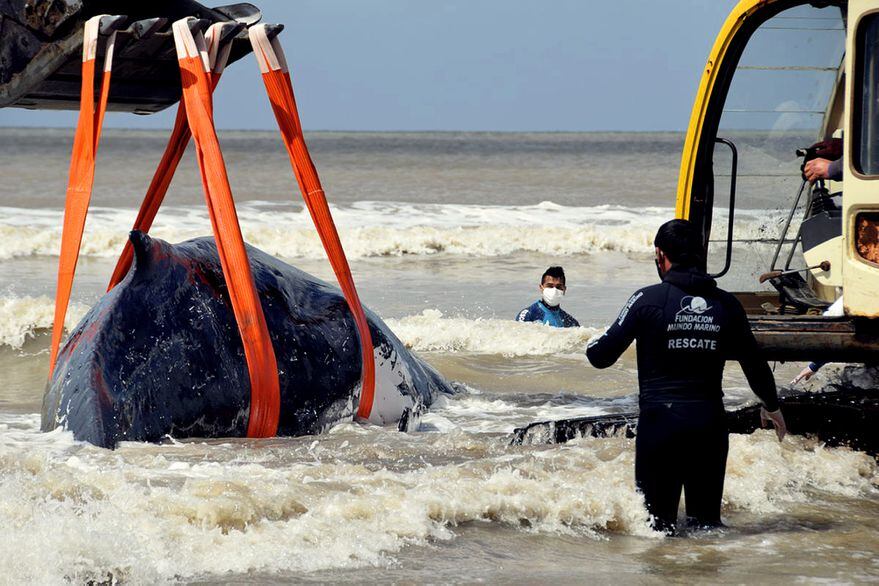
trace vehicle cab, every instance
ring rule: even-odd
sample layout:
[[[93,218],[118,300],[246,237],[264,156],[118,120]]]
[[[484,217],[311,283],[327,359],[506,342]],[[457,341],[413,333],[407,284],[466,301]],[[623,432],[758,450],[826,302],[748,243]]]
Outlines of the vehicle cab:
[[[702,231],[707,254],[707,269],[727,289],[735,292],[747,310],[758,340],[768,359],[873,362],[879,357],[879,172],[879,0],[742,0],[728,17],[715,42],[702,75],[684,145],[677,193],[676,216],[694,222]],[[806,148],[821,140],[841,152],[842,180],[809,183],[800,172],[804,161],[817,156]],[[839,299],[837,316],[827,309]]]

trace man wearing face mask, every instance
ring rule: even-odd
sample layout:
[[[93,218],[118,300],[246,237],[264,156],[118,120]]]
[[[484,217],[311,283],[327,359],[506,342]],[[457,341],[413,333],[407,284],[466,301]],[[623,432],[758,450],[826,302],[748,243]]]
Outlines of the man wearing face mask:
[[[753,392],[762,400],[761,420],[773,423],[780,442],[787,430],[779,406],[774,378],[766,360],[761,357],[742,305],[734,296],[721,289],[700,267],[705,265],[701,233],[687,220],[673,220],[660,226],[654,241],[656,266],[662,282],[636,291],[603,336],[589,344],[586,354],[594,367],[609,368],[636,339],[640,409],[636,440],[635,477],[657,530],[674,533],[680,496],[684,487],[688,524],[698,527],[722,526],[720,514],[728,446],[728,436],[721,383],[726,360],[738,360]]]
[[[520,312],[515,319],[520,322],[540,322],[555,327],[579,327],[578,321],[559,307],[566,290],[565,274],[561,266],[551,266],[543,273],[539,287],[542,298]]]

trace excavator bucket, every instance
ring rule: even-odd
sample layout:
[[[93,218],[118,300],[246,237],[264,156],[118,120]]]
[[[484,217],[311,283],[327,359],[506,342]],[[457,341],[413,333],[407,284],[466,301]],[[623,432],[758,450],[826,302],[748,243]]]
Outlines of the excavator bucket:
[[[109,95],[109,110],[147,114],[162,110],[179,101],[181,94],[180,73],[170,24],[184,17],[195,17],[202,30],[217,22],[232,22],[239,26],[225,28],[226,34],[232,36],[229,64],[252,51],[246,28],[261,20],[259,8],[247,3],[208,8],[192,0],[130,0],[124,3],[105,0],[0,0],[0,107],[19,107],[31,109],[78,110],[81,84],[83,25],[91,16],[124,12],[119,18],[103,18],[101,35],[116,33],[112,88]]]

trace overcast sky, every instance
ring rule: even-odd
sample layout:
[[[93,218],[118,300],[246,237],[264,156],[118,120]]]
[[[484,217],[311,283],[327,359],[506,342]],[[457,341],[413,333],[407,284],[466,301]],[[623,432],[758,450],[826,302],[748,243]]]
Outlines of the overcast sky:
[[[735,0],[615,0],[603,3],[580,0],[525,1],[518,0],[252,0],[263,10],[264,22],[280,22],[287,26],[281,37],[290,65],[304,127],[308,130],[447,130],[510,131],[685,130],[701,71],[715,36]],[[271,129],[274,121],[251,55],[229,67],[217,91],[215,108],[218,128]],[[75,113],[6,109],[0,110],[0,126],[75,126]],[[147,117],[125,114],[108,114],[107,127],[170,128],[174,109]]]

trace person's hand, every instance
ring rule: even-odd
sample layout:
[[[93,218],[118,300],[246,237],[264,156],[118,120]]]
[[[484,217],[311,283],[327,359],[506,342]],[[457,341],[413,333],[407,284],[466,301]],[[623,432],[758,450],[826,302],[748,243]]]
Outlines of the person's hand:
[[[816,373],[808,366],[807,366],[789,382],[791,386],[793,386],[803,381],[807,381]]]
[[[810,183],[814,183],[820,179],[827,179],[829,176],[829,171],[830,161],[823,158],[817,158],[807,161],[803,168],[803,174]]]
[[[767,427],[770,422],[774,426],[779,442],[782,441],[787,432],[785,421],[780,409],[772,412],[767,411],[764,407],[761,407],[760,414],[762,427]]]

